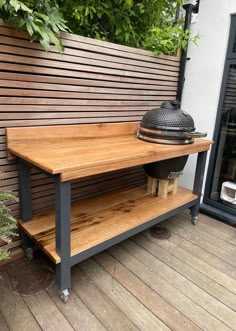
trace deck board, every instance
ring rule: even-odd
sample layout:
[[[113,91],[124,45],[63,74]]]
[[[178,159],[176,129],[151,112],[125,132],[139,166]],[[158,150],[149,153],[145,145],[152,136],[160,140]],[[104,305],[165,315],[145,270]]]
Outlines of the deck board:
[[[199,259],[195,257],[190,253],[186,251],[183,249],[179,249],[178,245],[174,245],[176,246],[171,248],[169,245],[168,248],[174,255],[179,257],[180,258],[186,263],[192,266],[196,269],[200,271],[208,277],[212,279],[217,283],[220,284],[226,288],[230,291],[236,294],[236,281],[227,275],[222,272],[211,266],[206,262]],[[169,220],[165,223],[167,228],[171,231],[172,228],[176,232],[175,227],[172,227],[173,223]],[[198,239],[198,242],[200,242],[200,244],[204,243],[207,249],[209,243],[203,241],[203,239]],[[231,256],[232,261],[235,260],[235,256],[231,255],[230,258]],[[218,246],[215,246],[216,251],[217,250]],[[187,232],[185,228],[183,229]],[[226,256],[226,254],[223,255]],[[168,225],[171,224],[170,226]]]
[[[200,236],[200,237],[204,239],[208,242],[212,243],[223,250],[231,254],[234,254],[235,250],[235,247],[231,244],[230,244],[224,239],[223,241],[221,236],[221,238],[217,237],[211,233],[204,231],[206,230],[201,229],[201,226],[197,225],[197,226],[193,228],[191,224],[192,223],[189,223],[183,224],[184,220],[179,217],[174,217],[172,220],[173,222],[186,230],[186,229],[190,232]]]
[[[161,244],[154,239],[153,242],[151,237],[147,237],[142,234],[135,236],[132,240],[155,257],[164,263],[199,287],[232,309],[236,311],[236,307],[235,294],[230,291],[223,286],[219,284],[214,280],[203,274],[200,270],[196,269],[192,265],[188,264],[184,259],[184,253],[182,260],[181,258],[183,250],[179,249],[177,245],[171,245],[170,240],[168,246],[165,246]],[[193,260],[196,257],[192,256]]]
[[[88,308],[78,296],[71,289],[70,294],[70,298],[69,302],[65,305],[60,299],[57,290],[52,299],[57,306],[65,317],[76,331],[85,331],[92,330],[101,331],[105,331],[106,329],[98,319]]]
[[[46,330],[59,331],[57,330],[73,331],[73,328],[60,311],[56,305],[54,305],[52,300],[49,296],[46,291],[41,291],[33,295],[25,296],[24,299],[30,310],[40,326],[42,330]]]
[[[101,265],[137,299],[142,302],[151,312],[155,314],[173,329],[180,331],[187,330],[200,330],[193,322],[186,317],[174,307],[167,302],[161,295],[151,288],[150,289],[150,284],[146,284],[141,278],[140,280],[140,274],[136,275],[133,271],[129,270],[128,268],[115,258],[106,253],[102,253],[96,256],[96,260]],[[160,288],[162,285],[156,277],[155,281]]]
[[[158,276],[162,277],[165,281],[177,290],[181,289],[182,294],[184,294],[187,298],[191,299],[194,308],[194,303],[200,306],[215,317],[228,326],[232,328],[236,325],[236,314],[229,308],[202,289],[187,279],[178,272],[174,270],[170,267],[140,247],[136,244],[128,240],[120,245],[127,253],[131,255],[137,259],[147,267],[152,268],[152,272]],[[174,291],[170,291],[171,293]]]
[[[197,303],[187,297],[184,293],[184,288],[179,289],[174,286],[165,279],[153,271],[153,265],[148,267],[130,254],[126,251],[117,247],[109,249],[113,257],[139,278],[153,290],[156,292],[172,305],[184,315],[187,315],[192,324],[196,324],[201,330],[204,326],[207,331],[217,330],[221,331],[226,330],[230,331],[230,328],[207,312],[206,310]],[[193,325],[191,329],[194,329]],[[182,328],[183,331],[183,325]]]
[[[130,292],[128,288],[124,288],[117,278],[118,277],[113,277],[110,273],[103,269],[102,266],[95,262],[95,261],[91,259],[82,263],[81,262],[81,267],[88,277],[90,277],[97,286],[130,318],[136,324],[139,329],[144,330],[156,330],[165,331],[170,330],[158,317],[160,316],[155,316],[154,312],[149,310],[145,302],[141,302],[138,298],[133,296]],[[135,287],[136,286],[134,279],[131,274],[132,286]],[[109,263],[110,256],[105,256],[105,260]],[[155,294],[154,291],[150,297],[154,300],[155,298]],[[160,306],[156,300],[156,310]],[[130,281],[127,276],[123,274],[124,278],[126,276],[126,281]],[[116,275],[119,271],[116,267]],[[101,257],[105,253],[98,255]],[[126,274],[127,272],[126,268],[125,270]]]
[[[0,311],[10,331],[26,330],[35,331],[40,331],[41,329],[37,322],[35,318],[30,311],[30,310],[24,301],[23,297],[16,294],[11,290],[7,273],[3,271],[0,278],[0,294],[1,292],[0,301]]]
[[[212,243],[208,241],[204,238],[200,236],[197,232],[192,232],[187,229],[189,228],[181,227],[176,224],[171,219],[171,221],[166,224],[166,225],[170,230],[171,231],[177,234],[182,238],[183,238],[192,243],[202,248],[206,251],[216,256],[234,266],[236,266],[236,255],[231,253],[227,252],[227,250],[218,246],[217,244],[217,240],[213,243]]]
[[[75,292],[83,301],[88,307],[97,317],[107,330],[123,330],[127,331],[132,330],[137,330],[137,328],[134,324],[128,317],[99,287],[85,274],[80,270],[76,270],[73,275],[72,280],[72,286]]]
[[[199,224],[195,227],[191,225],[189,217],[185,212],[159,224],[169,230],[171,235],[169,239],[157,239],[147,230],[94,257],[83,262],[72,269],[72,282],[71,299],[67,305],[61,304],[55,284],[36,294],[28,296],[21,296],[12,291],[9,285],[9,277],[6,271],[0,271],[0,288],[1,292],[0,309],[0,327],[2,322],[6,330],[16,331],[20,328],[24,330],[78,330],[92,330],[97,331],[110,330],[114,331],[127,330],[189,331],[236,330],[236,268],[234,264],[236,253],[236,247],[228,241],[235,237],[235,228],[219,222],[201,214]],[[227,260],[223,259],[227,254]],[[219,237],[222,230],[223,235]]]
[[[221,233],[225,233],[231,236],[236,237],[236,228],[228,225],[224,223],[219,221],[220,222],[215,222],[215,219],[212,218],[206,215],[202,215],[201,219],[201,223],[204,224],[208,225],[210,228],[219,230]],[[186,216],[187,212],[187,211],[185,211],[184,213]]]
[[[5,321],[4,320],[2,315],[0,313],[0,330],[3,331],[9,331],[9,330]]]
[[[185,239],[177,234],[173,232],[172,233],[171,237],[168,242],[164,242],[158,241],[158,245],[160,246],[161,244],[165,248],[169,250],[174,243],[175,245],[174,247],[178,246],[178,250],[181,258],[181,248],[183,253],[186,252],[190,253],[193,258],[196,257],[205,262],[209,265],[221,271],[226,275],[234,279],[236,279],[236,267],[215,255],[213,251],[213,253],[209,252],[203,248]],[[183,255],[182,259],[185,256]],[[173,253],[174,255],[174,251],[173,249]]]

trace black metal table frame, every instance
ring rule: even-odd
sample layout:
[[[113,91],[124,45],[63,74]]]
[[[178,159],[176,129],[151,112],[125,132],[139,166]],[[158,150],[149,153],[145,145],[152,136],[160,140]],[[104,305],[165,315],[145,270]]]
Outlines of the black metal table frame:
[[[198,153],[193,189],[193,193],[199,197],[194,200],[189,202],[164,214],[146,222],[121,234],[78,254],[71,257],[71,231],[70,227],[71,199],[71,181],[61,182],[60,179],[60,174],[53,175],[40,169],[38,169],[54,179],[55,187],[55,210],[56,252],[62,261],[58,264],[56,264],[56,281],[61,293],[61,297],[64,302],[67,302],[71,285],[71,267],[76,264],[134,235],[168,218],[185,209],[189,208],[192,219],[192,223],[196,224],[200,206],[200,202],[207,151]],[[32,220],[32,200],[31,189],[30,168],[32,165],[20,158],[17,158],[18,162],[19,180],[20,204],[21,220],[25,222]],[[25,249],[32,250],[32,240],[24,233],[22,233],[23,245]]]

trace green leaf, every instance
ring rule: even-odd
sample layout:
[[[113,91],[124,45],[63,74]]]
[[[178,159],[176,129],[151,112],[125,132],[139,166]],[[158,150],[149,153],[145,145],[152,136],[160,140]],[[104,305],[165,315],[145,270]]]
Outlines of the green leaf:
[[[30,35],[31,37],[33,35],[34,31],[34,30],[30,22],[28,20],[26,23],[26,27],[28,32]]]
[[[14,193],[10,192],[0,192],[0,201],[17,201],[16,195]]]
[[[90,8],[86,7],[85,12],[85,16],[88,16],[89,14],[89,9]]]
[[[125,4],[129,6],[132,6],[133,4],[133,0],[125,0]]]
[[[59,52],[62,53],[64,52],[64,47],[60,39],[54,36],[52,39],[52,41]]]
[[[1,10],[4,5],[6,1],[4,0],[0,0],[0,8]]]
[[[20,9],[21,5],[19,2],[20,1],[14,0],[10,0],[10,5],[13,7],[16,12]]]
[[[7,250],[0,249],[0,261],[7,260],[8,259],[10,255],[9,252],[5,251]]]
[[[40,13],[34,12],[34,14],[35,16],[40,18],[45,22],[49,22],[49,17],[46,15],[42,13]]]
[[[128,41],[130,36],[129,32],[125,32],[125,40]]]
[[[115,35],[117,36],[122,33],[122,30],[119,26],[115,31]]]
[[[20,8],[24,11],[30,13],[32,13],[34,11],[25,5],[25,4],[21,2],[20,4]]]
[[[43,35],[43,34],[40,35],[42,36],[39,40],[40,42],[45,51],[47,51],[48,53],[50,46],[50,38],[49,41],[47,36],[46,39]]]
[[[37,33],[41,35],[41,29],[39,25],[35,22],[32,20],[31,23],[32,27],[34,31],[34,33]]]

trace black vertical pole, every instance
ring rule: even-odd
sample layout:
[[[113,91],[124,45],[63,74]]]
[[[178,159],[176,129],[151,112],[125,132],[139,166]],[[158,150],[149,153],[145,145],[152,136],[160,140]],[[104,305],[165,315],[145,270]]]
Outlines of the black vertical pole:
[[[31,188],[30,167],[28,164],[21,159],[18,159],[19,182],[19,186],[20,206],[20,216],[23,222],[28,221],[32,219],[32,203]]]
[[[200,206],[200,201],[202,190],[203,182],[205,167],[206,162],[207,152],[202,152],[198,153],[197,163],[196,167],[194,183],[193,188],[193,193],[197,195],[198,197],[198,203],[194,206],[191,208],[190,212],[192,217],[195,218],[197,217],[199,212]]]
[[[185,77],[185,72],[187,57],[187,53],[188,45],[187,43],[186,49],[182,49],[181,57],[180,62],[179,77],[178,82],[177,95],[177,99],[180,103],[181,102],[184,83]],[[192,13],[194,6],[193,4],[182,5],[186,12],[185,16],[184,31],[185,31],[190,28]]]
[[[198,155],[196,169],[194,182],[193,189],[193,193],[199,196],[200,198],[201,194],[202,188],[203,183],[204,173],[206,161],[207,152],[199,152]]]
[[[58,286],[61,291],[61,296],[63,301],[67,302],[69,293],[68,290],[71,286],[71,265],[70,261],[71,253],[71,182],[60,182],[60,176],[56,174],[55,178],[56,198],[55,204],[56,202],[56,214],[55,212],[56,220],[56,252],[61,257],[61,261],[56,267],[56,278]]]
[[[30,170],[30,166],[23,160],[19,158],[17,160],[18,164],[19,180],[19,186],[20,208],[20,216],[22,221],[24,222],[28,221],[32,219],[32,204],[31,185]],[[23,248],[27,257],[30,261],[33,257],[33,243],[32,241],[25,232],[21,231],[21,233],[20,231]]]

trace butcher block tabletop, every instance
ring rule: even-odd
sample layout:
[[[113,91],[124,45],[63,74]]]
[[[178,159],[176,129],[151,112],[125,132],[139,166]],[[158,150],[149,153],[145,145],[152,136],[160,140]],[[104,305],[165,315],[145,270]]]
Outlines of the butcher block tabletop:
[[[9,128],[6,129],[8,150],[11,156],[17,156],[42,169],[52,174],[60,174],[61,181],[71,180],[83,177],[152,162],[200,152],[207,151],[213,142],[205,139],[195,139],[194,144],[182,145],[164,145],[145,142],[137,139],[135,135],[138,123],[107,123],[105,124],[96,124],[57,126]]]

